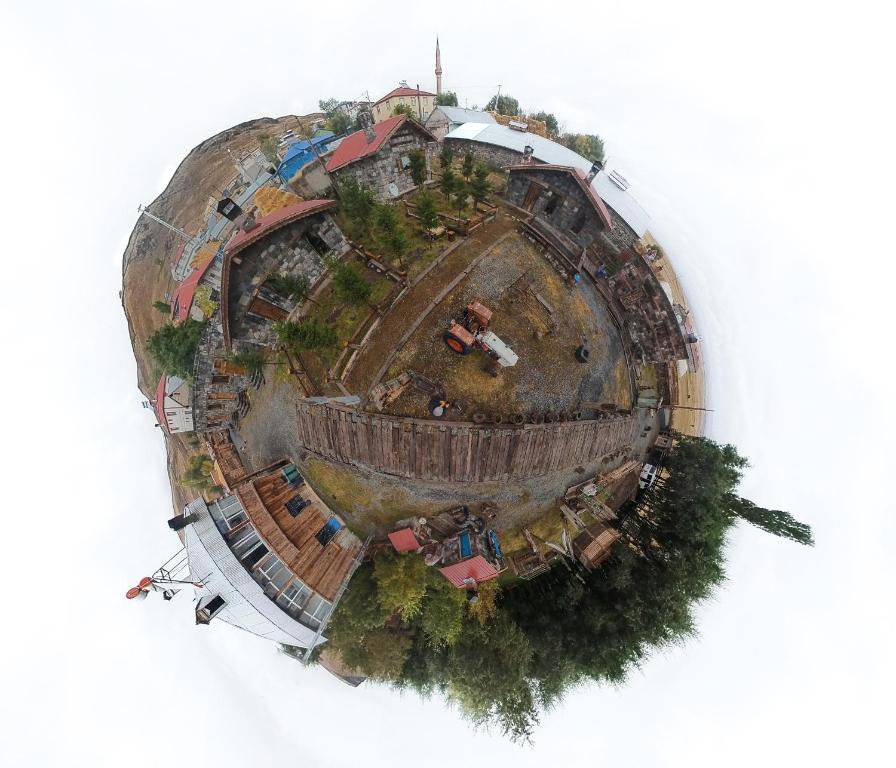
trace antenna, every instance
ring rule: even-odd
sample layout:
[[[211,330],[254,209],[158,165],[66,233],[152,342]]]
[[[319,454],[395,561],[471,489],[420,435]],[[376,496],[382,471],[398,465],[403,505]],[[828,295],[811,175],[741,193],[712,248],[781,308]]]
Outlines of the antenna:
[[[126,598],[130,600],[144,600],[152,592],[161,592],[164,600],[171,600],[181,589],[191,586],[200,590],[206,585],[201,581],[195,581],[190,578],[189,565],[185,549],[182,547],[150,576],[146,576],[140,579],[137,585],[127,590]]]
[[[191,244],[193,242],[193,238],[185,232],[150,212],[147,207],[140,204],[138,207],[138,213],[144,215],[165,227],[183,239],[187,244]]]

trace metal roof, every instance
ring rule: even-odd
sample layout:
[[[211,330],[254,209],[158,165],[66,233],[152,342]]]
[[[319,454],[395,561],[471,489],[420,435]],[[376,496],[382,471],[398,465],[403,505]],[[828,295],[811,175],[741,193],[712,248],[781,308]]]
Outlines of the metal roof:
[[[441,106],[437,105],[432,112],[441,111],[448,118],[449,122],[461,124],[466,123],[491,124],[497,124],[495,118],[487,112],[450,106]]]
[[[197,597],[220,595],[225,601],[225,606],[217,618],[257,635],[283,644],[307,648],[315,644],[316,632],[293,619],[268,597],[233,554],[221,535],[210,515],[206,504],[201,498],[193,501],[184,510],[196,516],[195,522],[184,529],[184,543],[188,558],[191,576],[205,586],[197,591]],[[320,637],[317,642],[324,642],[326,638]]]
[[[502,147],[523,154],[526,145],[532,146],[534,158],[546,164],[576,167],[588,173],[593,163],[577,153],[558,143],[527,131],[518,131],[502,125],[478,122],[464,124],[449,132],[445,138],[451,138],[475,141]],[[632,229],[638,237],[642,237],[648,228],[649,216],[635,199],[610,178],[614,169],[606,168],[597,175],[592,184],[597,193]]]

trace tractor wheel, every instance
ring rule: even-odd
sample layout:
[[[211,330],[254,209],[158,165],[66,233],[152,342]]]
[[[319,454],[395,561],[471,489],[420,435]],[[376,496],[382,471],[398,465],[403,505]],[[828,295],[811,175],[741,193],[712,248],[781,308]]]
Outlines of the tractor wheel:
[[[463,341],[453,334],[449,332],[444,332],[443,338],[448,347],[454,352],[460,355],[466,355],[470,353],[471,347]]]

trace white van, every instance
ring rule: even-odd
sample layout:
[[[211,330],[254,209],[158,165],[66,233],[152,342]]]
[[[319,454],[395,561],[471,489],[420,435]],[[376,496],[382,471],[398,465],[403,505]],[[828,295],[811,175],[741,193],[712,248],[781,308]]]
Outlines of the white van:
[[[639,478],[639,489],[643,490],[647,490],[653,485],[660,470],[657,466],[650,464],[645,464],[642,469]]]

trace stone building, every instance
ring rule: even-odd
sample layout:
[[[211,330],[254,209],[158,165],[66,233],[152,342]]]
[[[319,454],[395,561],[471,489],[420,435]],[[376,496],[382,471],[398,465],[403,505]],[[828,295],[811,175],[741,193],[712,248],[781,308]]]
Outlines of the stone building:
[[[299,202],[280,208],[257,220],[251,230],[242,229],[227,245],[221,282],[222,312],[221,316],[224,347],[227,351],[244,349],[251,345],[265,345],[271,341],[270,323],[285,319],[295,306],[295,301],[279,293],[269,278],[275,275],[302,277],[313,287],[325,271],[324,258],[329,254],[341,255],[350,248],[330,212],[337,206],[333,200],[310,200]]]
[[[397,116],[353,133],[344,139],[328,160],[326,169],[338,179],[352,176],[361,184],[370,188],[379,200],[385,200],[396,197],[414,187],[410,166],[410,152],[415,149],[424,151],[428,169],[436,143],[435,137],[419,123],[404,116]]]
[[[425,121],[435,106],[435,94],[409,87],[403,83],[400,87],[395,88],[372,105],[371,112],[375,123],[380,123],[393,117],[395,108],[400,105],[411,109],[415,118],[421,123]]]
[[[451,131],[466,123],[495,124],[496,120],[490,113],[481,111],[447,106],[436,106],[423,125],[440,141]]]
[[[609,211],[591,184],[599,168],[596,164],[589,175],[574,167],[543,164],[525,164],[510,167],[505,195],[506,199],[514,205],[532,214],[540,225],[553,231],[557,236],[569,241],[580,250],[585,249],[602,235],[612,230],[613,223]]]
[[[471,150],[477,160],[496,168],[519,165],[528,157],[532,163],[576,168],[586,174],[590,173],[593,163],[565,146],[531,132],[496,124],[466,123],[445,134],[444,143],[460,156]],[[649,217],[630,193],[628,181],[614,169],[604,168],[593,177],[592,188],[610,211],[613,224],[606,236],[619,248],[628,248],[647,232]]]
[[[201,433],[226,429],[237,426],[241,417],[248,411],[249,403],[247,392],[252,383],[247,372],[231,363],[225,346],[219,309],[208,322],[202,334],[194,361],[192,407],[194,430]]]

